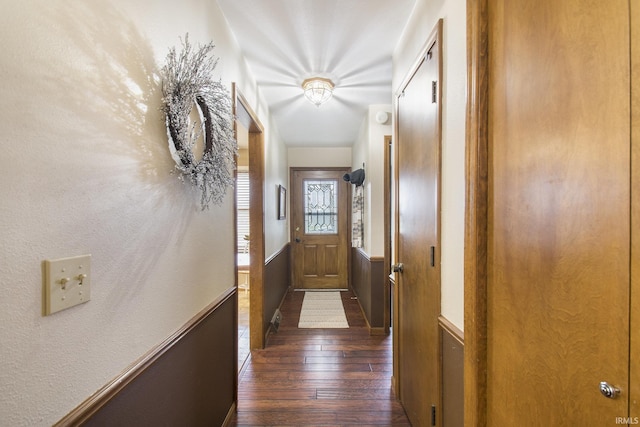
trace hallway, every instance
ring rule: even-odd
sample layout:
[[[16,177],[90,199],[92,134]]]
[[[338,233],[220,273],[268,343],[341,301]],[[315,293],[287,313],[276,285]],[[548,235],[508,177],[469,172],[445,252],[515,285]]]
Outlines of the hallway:
[[[304,292],[288,292],[282,307],[282,321],[278,333],[271,335],[264,350],[255,351],[240,374],[238,397],[238,411],[231,425],[244,426],[312,426],[328,425],[333,426],[410,426],[404,411],[391,390],[392,362],[392,336],[370,336],[357,301],[350,291],[341,293],[350,329],[297,329]]]

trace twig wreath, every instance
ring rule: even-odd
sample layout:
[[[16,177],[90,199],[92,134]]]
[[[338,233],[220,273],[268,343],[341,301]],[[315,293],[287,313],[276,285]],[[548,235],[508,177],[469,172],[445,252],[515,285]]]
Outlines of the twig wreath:
[[[201,209],[208,208],[210,203],[219,205],[225,196],[227,188],[233,185],[234,158],[237,154],[237,145],[232,124],[231,96],[221,82],[213,79],[213,72],[219,59],[211,55],[215,45],[211,42],[193,51],[187,35],[182,43],[182,51],[178,54],[175,47],[170,48],[165,65],[161,70],[163,81],[162,89],[163,93],[162,104],[171,152],[182,180],[187,180],[201,190]],[[198,161],[193,151],[199,139],[203,137],[204,145],[202,158]],[[195,108],[201,121],[192,121],[190,117]]]

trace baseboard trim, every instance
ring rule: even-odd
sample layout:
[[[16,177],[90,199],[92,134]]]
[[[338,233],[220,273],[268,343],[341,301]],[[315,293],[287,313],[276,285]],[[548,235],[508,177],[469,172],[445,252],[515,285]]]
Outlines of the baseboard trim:
[[[375,336],[381,336],[388,335],[388,333],[384,327],[370,327],[369,330],[370,335]]]
[[[225,427],[229,427],[232,425],[231,423],[237,410],[237,402],[234,402],[229,411],[224,421],[222,426]]]
[[[56,427],[79,426],[86,422],[127,386],[135,380],[159,359],[192,331],[212,313],[220,307],[237,292],[234,286],[229,288],[204,309],[196,315],[182,327],[127,368],[123,372],[92,395],[54,425]]]
[[[389,335],[390,332],[385,328],[383,327],[372,327],[370,324],[364,309],[361,303],[360,304],[360,299],[356,297],[357,302],[360,309],[363,317],[365,321],[367,327],[369,331],[369,335],[374,336],[378,336]]]

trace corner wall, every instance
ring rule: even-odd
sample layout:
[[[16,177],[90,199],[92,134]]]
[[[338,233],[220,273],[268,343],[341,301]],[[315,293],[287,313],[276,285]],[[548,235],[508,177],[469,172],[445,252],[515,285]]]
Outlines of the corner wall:
[[[358,138],[353,148],[353,158],[351,166],[353,170],[361,168],[364,162],[365,167],[364,200],[365,204],[364,213],[364,250],[370,257],[384,257],[384,171],[385,167],[384,160],[385,147],[384,136],[392,134],[391,120],[392,106],[384,104],[369,106],[368,113],[363,121]],[[380,112],[386,112],[389,116],[388,121],[382,124],[376,122],[376,115]]]

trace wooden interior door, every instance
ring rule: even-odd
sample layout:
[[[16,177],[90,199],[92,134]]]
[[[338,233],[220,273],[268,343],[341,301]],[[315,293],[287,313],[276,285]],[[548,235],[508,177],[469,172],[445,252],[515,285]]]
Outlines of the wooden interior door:
[[[542,0],[490,0],[489,5],[489,172],[487,312],[487,425],[504,426],[576,425],[589,426],[615,425],[618,417],[627,417],[629,405],[630,189],[630,80],[629,1],[598,2]],[[622,390],[618,398],[608,399],[601,394],[600,381],[606,381]]]
[[[398,309],[396,330],[398,335],[398,384],[399,397],[412,424],[417,426],[440,425],[435,414],[440,400],[438,373],[439,350],[438,319],[440,312],[440,143],[440,58],[439,35],[436,31],[430,39],[429,48],[415,72],[404,87],[402,95],[398,99],[397,178],[397,263],[395,269],[399,270],[397,288]],[[435,417],[437,424],[431,424]]]
[[[341,178],[349,169],[291,169],[291,197],[290,202],[292,214],[291,227],[293,284],[294,289],[347,289],[349,285],[348,280],[348,265],[350,232],[349,219],[350,184]]]

